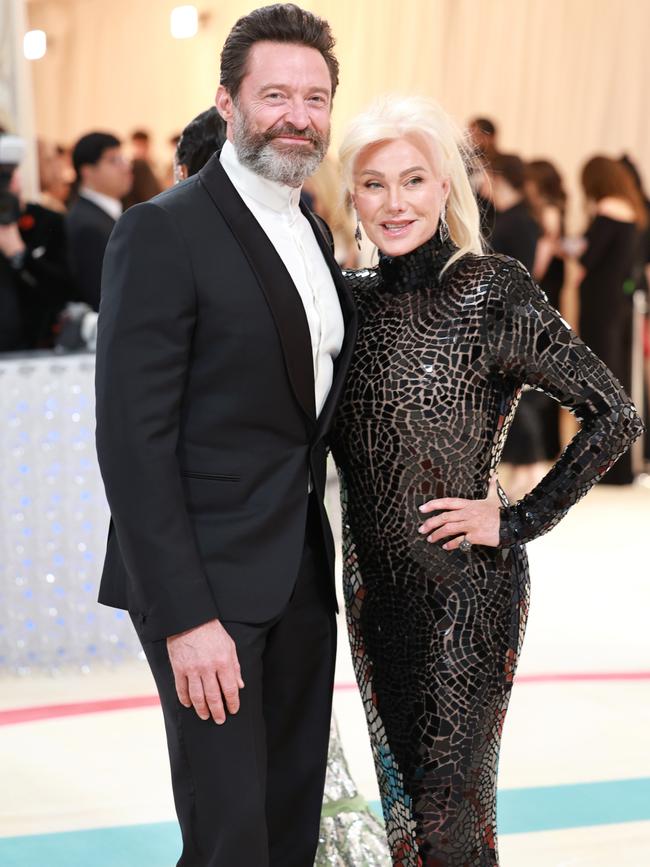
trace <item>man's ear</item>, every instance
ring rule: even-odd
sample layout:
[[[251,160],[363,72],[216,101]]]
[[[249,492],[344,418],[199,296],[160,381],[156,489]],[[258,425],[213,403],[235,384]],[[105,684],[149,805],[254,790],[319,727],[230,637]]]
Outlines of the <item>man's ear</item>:
[[[233,115],[233,101],[229,93],[223,85],[219,85],[215,99],[215,103],[217,110],[223,119],[228,123],[232,121]]]

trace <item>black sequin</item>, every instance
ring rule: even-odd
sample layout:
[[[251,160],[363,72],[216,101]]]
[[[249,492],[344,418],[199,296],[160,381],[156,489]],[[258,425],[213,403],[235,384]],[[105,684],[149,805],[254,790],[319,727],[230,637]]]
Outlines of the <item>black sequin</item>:
[[[524,632],[529,602],[529,573],[523,543],[547,532],[604,473],[643,429],[631,402],[609,371],[568,327],[518,262],[503,256],[465,256],[442,271],[455,249],[435,238],[407,256],[381,260],[377,269],[346,273],[361,313],[358,344],[331,442],[342,479],[344,536],[344,588],[352,653],[368,721],[393,862],[400,867],[479,867],[498,864],[496,837],[496,778],[500,737]],[[548,475],[519,503],[509,506],[502,491],[500,547],[473,546],[467,554],[427,543],[418,532],[420,504],[435,497],[484,498],[524,382],[544,391],[575,412],[582,427]]]

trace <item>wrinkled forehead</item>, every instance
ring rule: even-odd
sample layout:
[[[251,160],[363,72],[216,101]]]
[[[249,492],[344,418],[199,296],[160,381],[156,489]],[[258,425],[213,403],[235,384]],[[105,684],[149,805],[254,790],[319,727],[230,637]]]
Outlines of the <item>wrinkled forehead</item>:
[[[248,51],[242,83],[242,87],[246,85],[254,89],[271,85],[281,85],[304,88],[317,87],[326,90],[330,95],[332,86],[330,72],[324,57],[316,48],[297,43],[261,41],[253,44]]]

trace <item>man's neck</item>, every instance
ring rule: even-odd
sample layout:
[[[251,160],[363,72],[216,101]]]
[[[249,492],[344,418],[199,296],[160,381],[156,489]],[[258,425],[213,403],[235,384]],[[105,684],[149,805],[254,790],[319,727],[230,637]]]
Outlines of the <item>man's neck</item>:
[[[123,209],[120,200],[113,197],[106,193],[86,185],[82,185],[79,190],[79,194],[96,205],[116,221],[121,214]]]

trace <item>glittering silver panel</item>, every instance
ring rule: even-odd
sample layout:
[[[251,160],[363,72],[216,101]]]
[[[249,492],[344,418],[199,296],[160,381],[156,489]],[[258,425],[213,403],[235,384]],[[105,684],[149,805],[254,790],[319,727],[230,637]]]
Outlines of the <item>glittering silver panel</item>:
[[[89,354],[59,357],[49,355],[30,358],[0,358],[0,670],[25,675],[35,670],[55,670],[73,667],[85,673],[98,664],[106,665],[141,657],[141,649],[127,614],[97,605],[96,599],[108,524],[108,510],[95,454],[94,437],[94,357]]]
[[[571,331],[519,263],[504,256],[465,257],[441,273],[455,249],[436,238],[404,257],[380,260],[379,268],[347,274],[360,310],[359,338],[331,445],[342,477],[344,591],[353,659],[368,723],[394,867],[495,867],[498,863],[496,832],[496,786],[499,743],[529,610],[529,575],[523,543],[547,532],[606,471],[643,429],[635,409],[612,374]],[[548,475],[523,501],[510,507],[502,492],[500,547],[473,546],[467,553],[427,543],[417,530],[421,520],[418,505],[438,497],[484,498],[524,383],[544,391],[574,411],[582,427]]]
[[[388,867],[391,863],[384,826],[369,810],[350,775],[343,751],[335,719],[331,726],[329,754],[319,846],[314,867]]]

